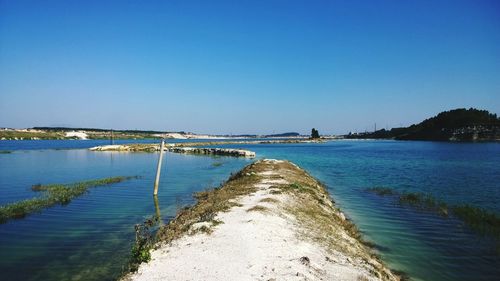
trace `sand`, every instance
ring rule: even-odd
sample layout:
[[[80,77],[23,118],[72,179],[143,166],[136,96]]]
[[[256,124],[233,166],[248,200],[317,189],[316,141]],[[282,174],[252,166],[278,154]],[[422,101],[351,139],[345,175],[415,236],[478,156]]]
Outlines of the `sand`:
[[[157,250],[152,251],[152,260],[148,263],[143,263],[136,273],[126,276],[125,280],[380,280],[374,273],[375,269],[370,263],[354,255],[329,248],[308,238],[304,233],[304,229],[294,216],[286,212],[286,207],[294,204],[295,197],[287,193],[276,194],[272,192],[276,184],[290,184],[286,177],[280,178],[276,171],[271,169],[258,172],[260,181],[254,185],[258,191],[236,199],[240,205],[232,208],[227,212],[219,212],[216,219],[222,221],[222,224],[215,226],[211,234],[199,233],[184,236],[168,244],[161,245]],[[257,205],[265,207],[265,211],[248,211]],[[262,160],[266,164],[280,164],[279,160]],[[397,280],[385,267],[384,269],[390,276],[384,279]],[[192,230],[200,227],[207,222],[192,225]],[[354,243],[350,237],[340,243]],[[360,249],[359,244],[352,249]],[[377,261],[370,261],[378,265]],[[265,202],[260,201],[266,198]]]

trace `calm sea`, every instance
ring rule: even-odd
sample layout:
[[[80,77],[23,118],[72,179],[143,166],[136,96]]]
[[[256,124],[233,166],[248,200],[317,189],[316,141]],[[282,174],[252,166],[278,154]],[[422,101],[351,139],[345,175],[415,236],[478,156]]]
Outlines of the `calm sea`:
[[[460,143],[373,141],[334,141],[322,144],[252,145],[229,145],[256,151],[258,158],[288,159],[298,164],[326,184],[336,203],[358,226],[366,239],[372,241],[385,262],[393,269],[405,271],[415,280],[495,280],[500,274],[500,256],[499,241],[474,233],[459,221],[398,205],[389,198],[382,198],[363,191],[372,186],[384,186],[406,191],[427,192],[451,204],[469,203],[500,214],[500,143]],[[57,206],[27,217],[0,225],[0,280],[112,280],[120,274],[134,240],[134,226],[155,213],[152,191],[157,153],[92,152],[84,149],[110,141],[0,141],[0,150],[12,150],[10,154],[0,154],[0,205],[36,196],[30,189],[33,184],[64,183],[114,176],[140,176],[140,178],[110,186],[93,188],[88,193],[65,206]],[[252,161],[240,158],[193,156],[167,153],[163,167],[159,198],[159,205],[163,220],[168,222],[181,206],[193,203],[192,193],[210,187],[217,186],[231,174]]]

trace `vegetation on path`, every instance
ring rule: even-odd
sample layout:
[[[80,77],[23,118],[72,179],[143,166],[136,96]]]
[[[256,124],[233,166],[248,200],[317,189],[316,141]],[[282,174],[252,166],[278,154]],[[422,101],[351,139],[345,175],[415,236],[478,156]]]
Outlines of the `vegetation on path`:
[[[164,259],[169,251],[182,251],[185,240],[180,247],[173,242],[182,237],[191,242],[189,236],[205,233],[212,237],[201,247],[212,247],[209,240],[227,240],[228,245],[235,243],[248,247],[251,245],[260,251],[263,257],[267,255],[266,250],[293,252],[300,258],[301,251],[288,250],[289,246],[294,244],[295,239],[309,245],[308,256],[301,257],[299,263],[319,262],[317,266],[330,274],[338,269],[333,263],[343,261],[357,269],[358,278],[364,276],[376,277],[381,280],[401,280],[382,264],[376,254],[362,238],[356,227],[335,205],[324,186],[306,172],[290,162],[270,159],[266,159],[250,164],[232,176],[219,187],[195,193],[197,204],[181,209],[176,216],[165,225],[158,228],[147,222],[142,226],[136,227],[136,242],[132,249],[129,270],[137,271],[140,266],[144,266],[142,273],[138,275],[125,275],[121,280],[133,280],[132,276],[143,276],[145,280],[158,279],[158,276],[173,276],[183,270],[191,270],[191,266],[198,268],[196,262],[187,257],[185,262],[194,263],[182,269],[177,268],[175,272],[165,269],[163,261],[151,260],[151,251],[156,248],[153,254],[159,254],[159,249],[163,249],[161,254]],[[275,237],[289,237],[286,230],[292,230],[295,238],[278,243],[269,248],[263,247],[269,239],[262,239],[262,233],[272,232]],[[245,238],[239,237],[237,229],[246,224],[252,224],[252,234]],[[228,248],[220,247],[212,249],[222,256],[231,254],[233,245]],[[233,257],[237,264],[247,264],[244,257]],[[308,274],[309,267],[301,268],[294,273]],[[280,260],[272,265],[279,267],[283,265]],[[151,261],[149,265],[141,265],[141,263]],[[283,218],[288,222],[281,225]],[[249,241],[248,237],[258,237]],[[204,271],[202,263],[199,270]],[[150,274],[148,270],[153,270],[154,274]],[[277,224],[272,230],[273,223]]]

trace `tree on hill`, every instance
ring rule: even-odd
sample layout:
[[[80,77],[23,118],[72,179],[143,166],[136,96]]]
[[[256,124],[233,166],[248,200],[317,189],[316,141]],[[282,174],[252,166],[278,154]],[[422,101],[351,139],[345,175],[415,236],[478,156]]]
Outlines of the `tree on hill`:
[[[500,139],[500,119],[497,114],[491,113],[485,110],[459,108],[452,110],[442,112],[435,116],[427,119],[417,124],[412,125],[408,127],[393,128],[389,131],[385,130],[380,130],[373,133],[357,135],[349,135],[348,138],[391,138],[399,140],[435,140],[439,141],[458,140],[462,141],[481,140],[496,140]]]
[[[478,110],[473,108],[467,109],[462,108],[443,112],[442,112],[435,116],[425,120],[418,124],[408,127],[404,133],[396,137],[396,139],[411,140],[448,140],[452,137],[457,135],[462,139],[471,139],[473,136],[473,132],[485,132],[500,127],[500,121],[496,114],[492,114],[485,110]]]
[[[311,137],[312,139],[316,139],[320,138],[320,136],[318,130],[317,131],[314,127],[311,132]]]

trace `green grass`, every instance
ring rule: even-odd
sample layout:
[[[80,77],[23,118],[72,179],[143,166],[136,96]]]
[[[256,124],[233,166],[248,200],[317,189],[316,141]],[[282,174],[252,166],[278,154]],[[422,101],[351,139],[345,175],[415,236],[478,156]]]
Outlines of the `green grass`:
[[[376,187],[365,190],[381,196],[393,195],[401,205],[406,205],[423,210],[433,211],[445,217],[452,215],[462,221],[473,230],[481,234],[488,234],[500,239],[500,216],[492,212],[473,206],[467,204],[459,205],[450,205],[436,198],[429,194],[417,192],[399,192],[389,188],[382,188]]]
[[[153,216],[147,219],[141,224],[135,224],[135,242],[131,250],[129,259],[127,272],[134,272],[138,270],[140,263],[151,261],[151,254],[150,252],[154,245],[156,241],[154,237],[154,230],[158,225],[161,220],[161,218],[157,216]],[[123,273],[126,274],[126,272]]]
[[[56,184],[44,185],[38,184],[32,186],[32,190],[36,192],[43,192],[44,194],[40,197],[20,201],[8,204],[0,207],[0,224],[6,222],[11,219],[20,219],[32,213],[39,212],[46,208],[48,208],[58,204],[61,205],[65,205],[71,202],[71,200],[87,192],[88,189],[93,187],[113,184],[138,177],[112,177],[102,179],[86,181],[69,184]]]
[[[10,139],[30,139],[34,138],[43,139],[64,139],[65,137],[65,133],[61,132],[29,132],[19,131],[4,130],[0,131],[0,140],[1,138]]]
[[[291,192],[308,193],[315,196],[317,193],[316,189],[313,188],[307,185],[301,184],[297,182],[294,182],[294,183],[286,185],[281,185],[280,187],[282,191],[287,192]]]

